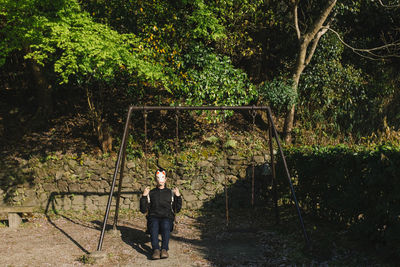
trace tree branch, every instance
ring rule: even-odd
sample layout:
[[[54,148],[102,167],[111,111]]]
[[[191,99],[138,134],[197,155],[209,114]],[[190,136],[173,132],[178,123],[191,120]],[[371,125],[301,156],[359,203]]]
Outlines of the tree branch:
[[[329,27],[325,27],[319,31],[313,40],[312,43],[311,47],[304,64],[307,65],[308,65],[312,58],[317,46],[319,41],[322,36],[323,35],[327,32]]]
[[[399,54],[393,53],[393,47],[395,51],[400,49],[400,41],[398,41],[388,44],[377,47],[371,48],[366,48],[362,49],[360,48],[356,48],[350,45],[343,40],[339,33],[334,30],[330,28],[326,29],[329,30],[333,32],[338,38],[343,45],[350,49],[355,53],[363,57],[373,60],[378,60],[380,59],[393,57],[400,58],[400,52],[399,50]],[[388,50],[389,52],[388,54],[382,55],[375,53],[382,50]]]
[[[294,21],[296,32],[298,40],[300,40],[301,36],[301,32],[299,27],[298,16],[298,6],[299,0],[291,2],[293,3],[293,7]]]
[[[316,35],[320,30],[322,28],[325,21],[329,15],[331,11],[335,5],[337,1],[338,0],[332,0],[330,1],[329,1],[322,11],[320,15],[312,26],[309,30],[305,35],[305,40],[306,42],[310,42]]]
[[[382,0],[378,0],[379,4],[383,7],[388,8],[396,8],[400,7],[400,3],[395,5],[387,5],[382,2]]]

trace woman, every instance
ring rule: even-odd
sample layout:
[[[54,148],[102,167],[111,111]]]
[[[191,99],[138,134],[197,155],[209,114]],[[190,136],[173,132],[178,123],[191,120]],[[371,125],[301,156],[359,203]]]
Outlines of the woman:
[[[150,191],[150,187],[146,187],[140,200],[140,211],[144,213],[148,212],[148,218],[152,249],[153,249],[152,259],[168,258],[170,232],[172,231],[175,214],[181,210],[182,204],[182,198],[178,188],[171,189],[167,188],[166,184],[167,178],[165,169],[158,169],[155,174],[157,185],[158,186]],[[160,249],[158,237],[160,233],[162,238],[161,251]]]

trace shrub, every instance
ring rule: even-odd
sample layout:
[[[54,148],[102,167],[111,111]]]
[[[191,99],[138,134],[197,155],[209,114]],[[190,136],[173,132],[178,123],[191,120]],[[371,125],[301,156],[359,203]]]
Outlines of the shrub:
[[[388,256],[399,255],[400,235],[400,146],[386,143],[371,148],[361,147],[349,147],[342,145],[327,147],[312,147],[286,148],[285,153],[290,172],[293,176],[296,193],[300,204],[306,212],[337,223],[347,228],[359,239],[367,239],[376,246],[381,246]],[[282,168],[278,168],[279,175],[284,178]]]

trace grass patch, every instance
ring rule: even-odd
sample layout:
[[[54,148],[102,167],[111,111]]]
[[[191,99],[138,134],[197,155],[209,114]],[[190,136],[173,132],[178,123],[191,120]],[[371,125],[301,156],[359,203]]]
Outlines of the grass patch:
[[[91,265],[95,263],[95,260],[93,258],[86,254],[85,254],[81,256],[76,260],[86,265],[87,263],[87,265]]]

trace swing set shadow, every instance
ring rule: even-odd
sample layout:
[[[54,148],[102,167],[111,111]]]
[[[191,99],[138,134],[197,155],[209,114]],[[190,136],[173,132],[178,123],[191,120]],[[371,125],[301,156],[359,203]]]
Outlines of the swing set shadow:
[[[179,106],[130,106],[127,115],[125,123],[123,135],[116,163],[104,217],[101,232],[98,243],[97,251],[101,251],[105,232],[110,211],[111,204],[114,193],[118,173],[120,175],[116,200],[115,214],[112,228],[116,231],[118,220],[119,208],[125,165],[127,140],[131,123],[132,113],[135,111],[142,111],[144,116],[145,144],[145,156],[147,156],[147,149],[146,145],[147,141],[147,111],[157,111],[166,110],[175,111],[176,125],[176,138],[175,143],[177,147],[179,136],[179,116],[181,111],[190,111],[211,110],[224,112],[229,110],[234,111],[250,111],[253,118],[253,130],[256,113],[257,111],[266,112],[268,120],[268,134],[271,163],[273,193],[276,221],[279,222],[279,216],[276,192],[276,179],[275,162],[273,148],[273,139],[275,139],[279,150],[294,202],[306,245],[310,250],[310,241],[306,232],[299,206],[295,193],[280,140],[274,123],[272,117],[272,112],[268,106],[239,106],[235,107],[231,106],[187,106],[183,107]],[[226,222],[227,227],[229,223],[228,198],[226,184],[226,180],[224,184],[225,188]],[[254,203],[254,163],[252,167],[252,206]],[[147,162],[146,160],[145,171],[147,175]]]
[[[91,196],[104,196],[109,194],[105,192],[77,192],[69,191],[67,192],[52,192],[49,196],[45,209],[44,213],[49,223],[63,234],[81,250],[85,253],[89,255],[89,251],[87,250],[77,241],[69,234],[64,230],[60,227],[54,223],[50,215],[52,213],[56,214],[68,221],[81,226],[97,230],[101,230],[100,221],[99,223],[95,222],[98,226],[86,225],[78,221],[76,221],[58,212],[58,207],[64,210],[65,206],[63,203],[57,203],[58,201],[63,202],[65,197],[78,196],[83,196],[84,200],[84,207],[86,207],[86,199]],[[124,191],[123,194],[126,195],[139,195],[142,193],[139,191]],[[116,193],[112,196],[116,197]]]

